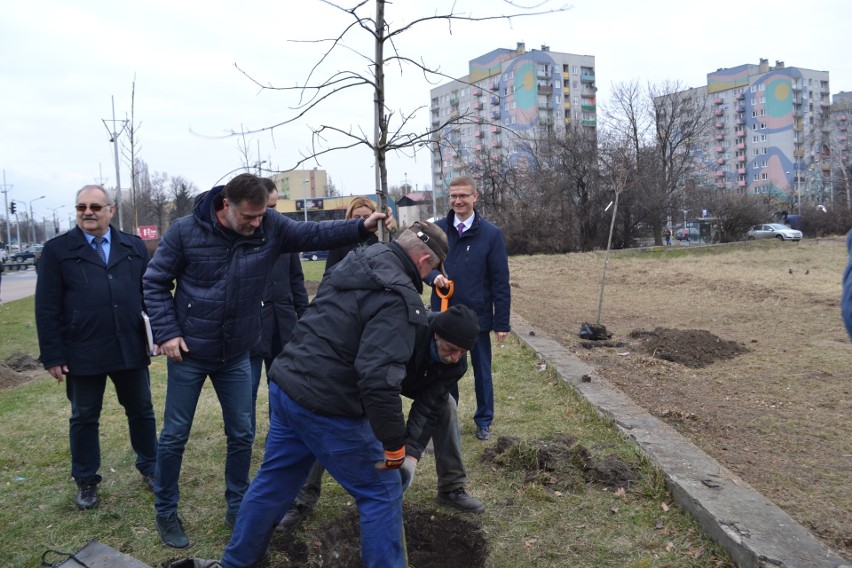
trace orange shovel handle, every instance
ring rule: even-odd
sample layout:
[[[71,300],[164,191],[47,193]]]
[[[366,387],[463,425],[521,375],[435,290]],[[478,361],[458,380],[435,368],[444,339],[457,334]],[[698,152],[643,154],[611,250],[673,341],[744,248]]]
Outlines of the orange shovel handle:
[[[442,312],[447,310],[449,306],[449,299],[453,296],[454,290],[454,284],[452,280],[447,280],[447,288],[435,288],[436,293],[439,298],[441,298],[441,310]],[[444,290],[448,290],[445,294]]]

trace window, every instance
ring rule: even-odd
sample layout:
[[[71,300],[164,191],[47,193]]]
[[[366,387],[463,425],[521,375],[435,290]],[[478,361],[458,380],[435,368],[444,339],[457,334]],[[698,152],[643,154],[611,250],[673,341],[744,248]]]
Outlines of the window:
[[[767,180],[768,178],[768,174],[764,172],[760,174],[760,179],[763,180]]]
[[[766,128],[766,124],[762,122],[761,122],[759,127],[760,129],[764,129]],[[765,134],[763,137],[763,140],[765,140]]]
[[[759,150],[756,148],[755,147],[752,151],[752,155],[755,156],[759,155]]]
[[[577,66],[573,66],[572,69],[572,73],[573,75],[577,75],[578,73],[578,68]]]
[[[767,136],[765,134],[761,134],[763,135],[760,135],[760,141],[762,142],[766,142],[767,140]]]
[[[761,164],[761,168],[766,168],[768,163],[767,160],[762,160],[760,164]]]
[[[754,135],[752,141],[753,143],[757,143],[759,141],[759,137],[758,135]]]
[[[767,154],[768,150],[768,149],[764,147],[765,148],[761,148],[761,154]]]
[[[766,98],[765,96],[761,96],[760,98],[760,102],[761,104],[765,104],[766,102]]]
[[[758,174],[754,174],[752,180],[756,182],[757,180],[758,182],[759,178]]]
[[[756,117],[757,116],[756,111],[752,111],[751,115],[752,117]]]
[[[766,85],[762,83],[758,86],[758,90],[761,91],[765,91],[765,89]]]
[[[751,90],[752,94],[753,93],[757,91],[757,85],[752,85],[750,90]]]
[[[757,163],[758,162],[754,162],[752,166],[754,170],[755,169],[759,169],[759,167]]]

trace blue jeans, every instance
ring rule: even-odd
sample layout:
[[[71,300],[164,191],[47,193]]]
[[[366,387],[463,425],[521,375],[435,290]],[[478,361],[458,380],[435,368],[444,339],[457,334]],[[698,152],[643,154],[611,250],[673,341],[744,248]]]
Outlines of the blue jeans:
[[[479,427],[490,427],[494,416],[494,397],[491,368],[492,350],[490,331],[479,333],[475,345],[470,351],[471,363],[474,373],[474,382],[477,406],[474,416],[474,422]],[[454,399],[458,401],[458,388],[456,385],[450,392]]]
[[[65,380],[67,397],[71,403],[71,412],[69,433],[72,464],[71,475],[78,482],[99,481],[98,471],[100,467],[99,424],[107,376],[112,380],[119,403],[123,406],[128,423],[131,445],[137,456],[135,465],[143,476],[154,475],[157,452],[156,423],[152,404],[149,373],[147,367],[94,375],[67,375]]]
[[[247,353],[238,359],[224,363],[202,361],[184,358],[182,362],[167,361],[168,378],[164,420],[158,447],[155,487],[155,506],[158,515],[165,516],[176,512],[179,499],[179,489],[178,485],[184,449],[188,440],[197,404],[205,380],[209,376],[221,406],[227,443],[227,455],[225,465],[225,475],[227,512],[236,515],[249,483],[248,479],[253,439],[251,428],[252,407],[249,357]]]
[[[245,496],[229,543],[220,561],[226,568],[242,568],[255,566],[264,556],[274,531],[274,523],[284,515],[306,478],[315,459],[319,459],[333,476],[355,499],[360,518],[362,560],[366,568],[403,568],[407,566],[403,534],[401,477],[397,470],[377,470],[374,465],[384,458],[383,450],[366,419],[317,415],[296,403],[272,381],[269,389],[273,412],[262,465]]]
[[[271,366],[274,359],[267,359],[263,357],[255,355],[250,355],[250,361],[252,384],[252,406],[251,429],[253,438],[256,432],[256,414],[257,416],[256,402],[264,364],[267,370],[267,384],[269,384],[268,371]],[[268,415],[271,416],[271,402],[270,400]]]

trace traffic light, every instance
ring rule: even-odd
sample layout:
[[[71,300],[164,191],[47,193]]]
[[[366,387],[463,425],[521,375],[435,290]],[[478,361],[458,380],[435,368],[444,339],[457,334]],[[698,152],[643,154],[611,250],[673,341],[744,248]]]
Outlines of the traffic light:
[[[9,208],[10,214],[14,215],[15,213],[16,215],[16,205],[15,201],[12,201],[10,206]]]

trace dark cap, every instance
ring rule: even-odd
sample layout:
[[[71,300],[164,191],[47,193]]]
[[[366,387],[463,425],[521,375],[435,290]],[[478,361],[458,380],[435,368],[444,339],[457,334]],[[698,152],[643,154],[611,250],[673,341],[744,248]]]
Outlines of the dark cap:
[[[438,270],[446,277],[447,275],[443,265],[448,253],[448,244],[446,234],[440,227],[427,221],[419,221],[412,224],[408,230],[410,230],[435,253],[439,260]]]
[[[476,313],[465,305],[458,304],[437,315],[432,319],[431,326],[432,331],[442,338],[458,347],[468,350],[473,348],[480,330]]]

